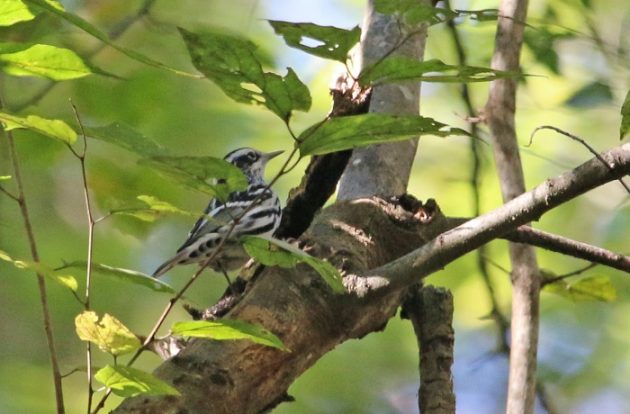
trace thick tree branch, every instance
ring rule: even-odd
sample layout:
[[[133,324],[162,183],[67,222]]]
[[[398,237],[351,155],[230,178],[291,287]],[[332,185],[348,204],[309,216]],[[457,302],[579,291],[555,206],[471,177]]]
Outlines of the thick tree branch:
[[[447,289],[430,286],[422,287],[418,284],[417,288],[410,289],[410,296],[403,305],[405,316],[411,320],[417,337],[420,351],[420,385],[418,399],[420,412],[424,414],[455,414],[455,398],[451,368],[453,363],[454,343],[454,333],[452,325],[453,315],[453,296]]]
[[[312,269],[301,265],[294,269],[265,268],[253,283],[249,284],[240,302],[226,316],[262,325],[279,336],[292,352],[284,352],[243,341],[221,341],[195,340],[176,356],[167,361],[156,370],[156,375],[168,381],[180,390],[182,397],[139,397],[126,400],[115,412],[122,413],[158,413],[187,411],[193,413],[257,413],[282,397],[292,382],[323,355],[342,342],[382,329],[402,302],[405,291],[422,277],[440,269],[455,259],[487,242],[539,217],[543,213],[578,195],[630,172],[630,143],[601,154],[614,167],[612,173],[597,160],[592,160],[570,172],[549,180],[496,210],[443,233],[447,228],[447,219],[436,214],[433,220],[423,222],[400,205],[377,199],[366,199],[338,203],[322,211],[301,239],[313,255],[326,258],[346,273],[344,280],[349,293],[335,296]],[[418,246],[422,247],[400,257]]]
[[[397,195],[405,192],[416,151],[417,138],[401,142],[371,146],[354,150],[351,159],[341,180],[338,196],[338,200],[347,200],[376,195]],[[374,0],[368,0],[366,15],[362,27],[361,52],[362,68],[366,68],[388,55],[400,55],[422,60],[426,39],[426,24],[420,23],[414,26],[403,23],[400,16],[392,15],[383,15],[375,11]],[[420,82],[402,82],[374,86],[369,112],[395,114],[419,114]],[[418,0],[429,5],[429,0]]]

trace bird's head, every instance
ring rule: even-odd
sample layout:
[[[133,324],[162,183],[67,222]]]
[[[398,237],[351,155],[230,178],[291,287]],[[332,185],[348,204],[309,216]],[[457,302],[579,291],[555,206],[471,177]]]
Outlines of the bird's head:
[[[265,182],[263,177],[265,166],[269,160],[281,154],[284,151],[277,151],[266,153],[261,152],[252,148],[245,147],[237,149],[227,154],[224,159],[242,170],[247,177],[250,183],[257,182]]]

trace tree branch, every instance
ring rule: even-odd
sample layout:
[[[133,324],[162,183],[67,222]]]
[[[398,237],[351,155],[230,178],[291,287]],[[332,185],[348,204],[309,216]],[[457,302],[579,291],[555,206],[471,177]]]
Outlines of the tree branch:
[[[445,232],[448,221],[436,214],[432,220],[421,222],[414,212],[404,210],[401,205],[378,199],[364,199],[338,203],[322,211],[301,239],[313,256],[326,258],[346,274],[344,281],[349,293],[335,296],[314,270],[301,265],[294,269],[265,268],[247,288],[240,302],[228,313],[227,317],[261,325],[278,335],[291,352],[284,352],[244,341],[222,341],[194,340],[176,356],[163,363],[155,372],[157,376],[171,383],[182,393],[182,397],[163,396],[130,398],[117,409],[117,413],[158,413],[178,411],[224,413],[257,413],[282,397],[292,382],[324,354],[348,339],[359,338],[382,328],[403,301],[404,292],[421,278],[441,268],[466,253],[538,217],[547,211],[589,190],[630,172],[630,143],[601,154],[615,168],[612,173],[595,158],[570,172],[549,180],[527,193],[493,211]]]
[[[387,144],[375,145],[354,150],[349,163],[340,182],[338,200],[347,200],[376,195],[396,195],[405,193],[417,146],[417,139]],[[393,15],[383,15],[375,11],[375,0],[369,0],[363,26],[361,49],[362,68],[365,69],[386,55],[400,55],[422,60],[424,53],[427,29],[424,23],[413,26],[407,25],[400,21],[400,17]],[[420,82],[401,82],[374,86],[370,107],[370,113],[407,114],[418,114],[420,95]],[[419,0],[428,5],[428,0]]]
[[[536,372],[539,319],[539,306],[540,274],[536,258],[535,249],[526,245],[510,243],[509,248],[512,267],[511,277],[512,283],[512,309],[510,363],[506,413],[511,414],[533,414],[536,391]],[[503,200],[508,201],[525,192],[524,176],[519,151],[517,137],[514,123],[516,104],[517,80],[513,79],[501,79],[491,82],[489,96],[486,108],[486,118],[491,130],[496,165],[500,181]],[[519,62],[527,11],[528,0],[501,0],[498,15],[506,17],[498,19],[495,48],[491,64],[492,69],[517,72],[520,68]]]
[[[447,289],[430,286],[423,287],[419,285],[415,288],[410,289],[411,295],[404,303],[403,308],[406,316],[411,320],[418,342],[420,353],[420,385],[418,399],[420,412],[424,414],[455,414],[455,397],[451,369],[453,363],[454,341],[454,332],[452,327],[453,311],[453,296]]]

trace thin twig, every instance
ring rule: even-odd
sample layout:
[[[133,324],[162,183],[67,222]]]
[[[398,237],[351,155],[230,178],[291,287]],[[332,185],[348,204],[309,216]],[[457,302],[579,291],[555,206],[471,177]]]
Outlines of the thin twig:
[[[532,142],[535,135],[539,130],[547,129],[552,130],[560,134],[568,137],[580,143],[592,154],[599,160],[612,172],[612,167],[608,164],[594,148],[583,139],[575,135],[561,129],[557,127],[549,125],[544,125],[538,127],[534,129],[530,136],[530,140],[527,146],[531,146]],[[630,187],[624,182],[622,178],[617,179],[630,195]]]
[[[0,192],[4,193],[6,195],[10,198],[17,202],[19,202],[19,197],[13,194],[4,188],[5,187],[0,186]]]
[[[87,181],[86,162],[87,144],[87,140],[83,124],[76,107],[71,101],[71,105],[76,119],[81,131],[83,143],[83,148],[80,154],[69,144],[67,145],[70,150],[80,162],[82,183],[85,207],[88,224],[88,241],[87,254],[86,275],[85,298],[83,303],[85,311],[91,310],[90,303],[91,293],[92,266],[94,245],[94,230],[95,222],[92,210]],[[88,391],[87,414],[91,414],[91,409],[94,392],[92,381],[92,362],[91,343],[87,340],[86,345],[87,379]]]
[[[58,362],[47,295],[46,284],[44,277],[41,273],[36,272],[41,306],[42,306],[43,323],[50,357],[54,384],[57,414],[61,414],[65,413],[63,397],[62,378]],[[4,130],[9,147],[9,154],[12,164],[18,193],[16,202],[18,203],[24,223],[26,233],[33,261],[39,263],[40,260],[34,233],[25,196],[19,160],[12,132]],[[4,106],[2,98],[0,95],[0,109]]]

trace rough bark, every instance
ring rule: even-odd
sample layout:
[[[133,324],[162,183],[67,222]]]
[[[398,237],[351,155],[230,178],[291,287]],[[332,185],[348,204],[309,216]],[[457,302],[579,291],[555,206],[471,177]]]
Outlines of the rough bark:
[[[423,287],[419,285],[416,289],[412,288],[410,297],[404,302],[403,309],[406,316],[411,320],[417,338],[420,351],[420,384],[418,398],[419,409],[422,414],[454,414],[456,406],[451,368],[453,363],[454,343],[454,331],[452,327],[453,313],[453,296],[447,289],[430,286]]]
[[[510,363],[506,413],[511,414],[533,414],[536,391],[536,371],[539,318],[540,273],[538,268],[535,249],[528,245],[509,243],[509,249],[511,262],[512,300]],[[521,163],[515,126],[517,79],[501,79],[491,83],[486,112],[487,121],[490,127],[494,150],[494,155],[504,201],[508,201],[525,192],[524,176]],[[509,71],[518,71],[520,66],[519,62],[527,11],[528,0],[502,0],[499,7],[499,17],[495,45],[491,67],[495,69]]]
[[[265,268],[253,283],[248,284],[242,300],[228,313],[228,317],[261,324],[279,336],[291,351],[284,352],[243,341],[220,342],[196,339],[178,355],[162,364],[156,371],[157,376],[171,383],[180,390],[182,396],[139,397],[128,399],[117,409],[116,413],[257,413],[282,399],[291,383],[320,357],[340,343],[382,329],[403,300],[404,292],[423,277],[438,270],[469,251],[538,217],[545,212],[582,193],[630,172],[630,143],[601,155],[614,167],[612,173],[598,160],[592,160],[569,172],[549,180],[496,210],[443,233],[448,221],[436,211],[427,219],[422,220],[424,210],[407,211],[400,204],[377,199],[365,199],[339,203],[324,210],[301,238],[313,255],[326,258],[345,272],[344,282],[348,293],[334,296],[315,272],[303,266],[293,269]]]
[[[341,180],[338,199],[346,200],[377,195],[385,196],[403,194],[406,190],[417,146],[417,139],[388,144],[376,145],[355,150]],[[397,55],[406,56],[421,60],[423,56],[426,39],[426,25],[420,24],[414,27],[402,23],[398,16],[380,14],[374,10],[374,0],[369,0],[363,27],[363,33],[361,42],[362,60],[362,67],[366,68],[381,59],[386,55]],[[395,114],[418,114],[419,108],[420,82],[402,82],[381,85],[374,87],[369,112]],[[427,0],[419,0],[428,4]]]

